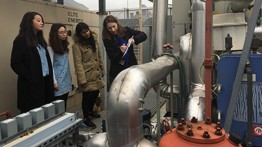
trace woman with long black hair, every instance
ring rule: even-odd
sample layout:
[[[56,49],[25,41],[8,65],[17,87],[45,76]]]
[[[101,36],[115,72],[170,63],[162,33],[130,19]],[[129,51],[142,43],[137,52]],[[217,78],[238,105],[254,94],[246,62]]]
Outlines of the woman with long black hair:
[[[82,109],[84,117],[84,121],[83,121],[85,125],[92,128],[96,128],[96,125],[91,121],[90,116],[96,118],[100,117],[100,114],[94,112],[93,109],[97,98],[99,94],[99,90],[103,88],[105,84],[102,79],[104,72],[104,67],[101,53],[98,45],[97,36],[95,32],[91,31],[89,27],[86,23],[81,22],[76,25],[74,38],[73,53],[75,69],[77,77],[78,84],[78,88],[82,93]]]
[[[23,113],[35,108],[40,107],[45,104],[53,101],[54,94],[53,79],[53,73],[51,61],[50,57],[47,50],[47,44],[43,36],[44,22],[42,15],[36,12],[28,12],[24,14],[24,15],[22,20],[20,24],[20,29],[18,35],[13,42],[13,46],[11,56],[11,67],[18,76],[17,87],[17,105],[19,110]]]

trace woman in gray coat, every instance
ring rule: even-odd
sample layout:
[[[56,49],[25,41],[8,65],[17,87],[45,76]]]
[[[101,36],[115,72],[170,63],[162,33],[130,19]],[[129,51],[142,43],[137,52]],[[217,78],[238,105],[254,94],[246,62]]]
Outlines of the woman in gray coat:
[[[74,45],[72,46],[75,69],[77,77],[78,88],[82,93],[82,109],[84,117],[84,121],[83,121],[85,125],[92,128],[96,128],[96,125],[91,121],[90,116],[98,118],[100,115],[94,112],[93,109],[94,105],[99,94],[99,90],[103,88],[105,84],[102,79],[104,72],[104,68],[101,53],[98,44],[97,39],[97,35],[89,29],[88,25],[82,22],[81,22],[76,25],[74,40]]]

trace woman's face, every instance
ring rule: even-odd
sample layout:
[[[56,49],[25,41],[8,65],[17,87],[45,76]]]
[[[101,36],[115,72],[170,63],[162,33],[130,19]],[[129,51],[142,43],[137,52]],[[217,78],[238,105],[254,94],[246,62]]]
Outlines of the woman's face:
[[[44,23],[42,17],[39,15],[35,15],[33,21],[33,27],[35,31],[35,32],[42,31],[43,31],[44,25]]]
[[[60,27],[58,30],[58,38],[61,40],[66,40],[67,38],[67,31],[64,27]]]
[[[113,23],[108,23],[107,25],[107,29],[111,34],[116,35],[118,31],[118,28],[117,23],[111,22]]]
[[[81,32],[82,37],[86,38],[87,40],[90,36],[90,30],[86,29]]]

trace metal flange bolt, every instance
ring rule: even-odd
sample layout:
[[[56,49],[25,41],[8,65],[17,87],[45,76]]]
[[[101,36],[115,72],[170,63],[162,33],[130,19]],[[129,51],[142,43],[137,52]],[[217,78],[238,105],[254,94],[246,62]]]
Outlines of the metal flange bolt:
[[[182,124],[183,123],[179,123],[177,129],[180,130],[184,130],[184,128]]]
[[[215,127],[217,130],[217,128],[221,128],[221,123],[219,122],[218,121]]]
[[[191,124],[187,124],[187,128],[193,128],[193,125]]]
[[[186,122],[184,118],[181,118],[181,121],[182,125],[186,125]]]
[[[202,126],[200,125],[198,125],[197,129],[200,130],[202,130]]]
[[[207,117],[205,123],[208,125],[212,124],[211,123],[211,121],[209,117]]]
[[[210,138],[210,135],[206,129],[203,134],[203,138]]]
[[[194,136],[192,128],[188,128],[188,130],[186,134],[189,136]]]
[[[217,129],[216,127],[215,135],[220,136],[222,136],[223,135],[220,127],[218,127]]]
[[[191,122],[193,123],[197,123],[197,121],[198,121],[196,117],[192,117]]]

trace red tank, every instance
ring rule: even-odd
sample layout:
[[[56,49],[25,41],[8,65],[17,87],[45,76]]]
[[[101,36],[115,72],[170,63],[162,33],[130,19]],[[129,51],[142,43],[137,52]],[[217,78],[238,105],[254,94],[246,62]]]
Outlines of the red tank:
[[[159,147],[234,147],[238,146],[241,147],[240,143],[239,145],[240,140],[234,137],[233,135],[229,137],[221,127],[220,129],[220,125],[219,121],[217,124],[212,123],[208,120],[204,122],[205,121],[199,121],[191,119],[193,120],[189,121],[182,121],[177,125],[175,129],[170,130],[162,136],[161,141],[160,139]]]

